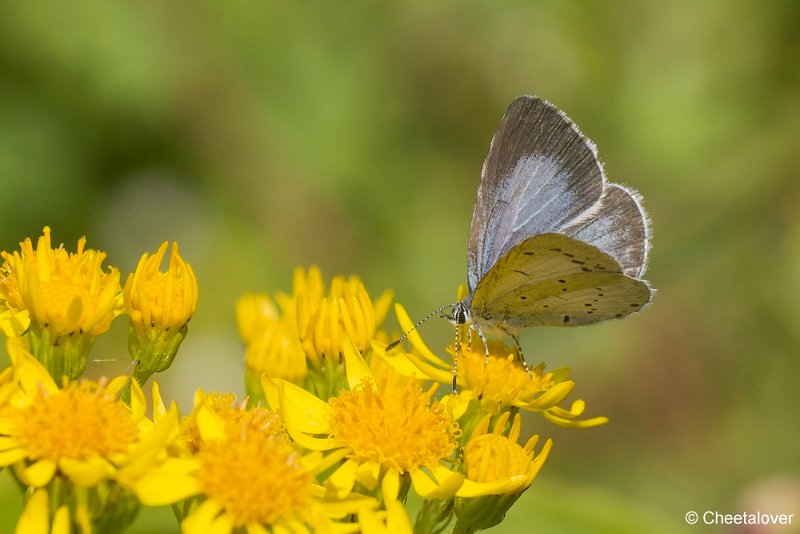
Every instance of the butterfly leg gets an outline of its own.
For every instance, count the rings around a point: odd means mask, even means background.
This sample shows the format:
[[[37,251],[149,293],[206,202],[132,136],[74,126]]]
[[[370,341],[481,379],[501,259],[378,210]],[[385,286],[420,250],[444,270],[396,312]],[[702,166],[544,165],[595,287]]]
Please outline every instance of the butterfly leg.
[[[521,345],[518,338],[516,334],[510,334],[510,335],[514,341],[516,348],[517,354],[524,368],[529,375],[531,375],[531,372],[525,360],[522,349]]]
[[[474,323],[469,326],[470,330],[474,328],[477,331],[478,335],[482,342],[485,352],[485,367],[488,366],[490,353],[489,350],[488,343],[483,331],[478,324]]]
[[[461,352],[461,347],[459,337],[458,327],[456,327],[456,333],[454,343],[453,371],[452,384],[452,389],[454,394],[457,394],[457,381],[458,359]]]

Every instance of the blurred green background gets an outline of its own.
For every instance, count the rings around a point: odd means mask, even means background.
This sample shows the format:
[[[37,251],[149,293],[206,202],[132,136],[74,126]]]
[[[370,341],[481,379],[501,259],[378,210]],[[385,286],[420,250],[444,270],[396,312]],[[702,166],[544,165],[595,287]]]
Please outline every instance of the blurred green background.
[[[659,291],[650,310],[631,318],[587,328],[527,330],[521,340],[530,361],[573,367],[577,396],[588,401],[587,415],[608,415],[610,424],[593,430],[563,430],[532,416],[527,430],[555,438],[555,447],[539,478],[496,532],[800,532],[800,371],[800,4],[793,1],[448,2],[405,3],[163,2],[4,3],[0,4],[0,245],[8,251],[50,224],[55,240],[72,248],[82,234],[127,275],[143,251],[154,251],[163,240],[176,240],[198,273],[201,303],[177,362],[162,379],[166,395],[188,409],[195,388],[241,391],[243,351],[235,329],[234,302],[243,292],[289,290],[293,266],[319,264],[327,275],[359,273],[374,296],[388,286],[416,318],[453,299],[458,284],[465,283],[466,241],[481,165],[493,133],[507,105],[519,94],[536,94],[557,104],[596,142],[610,178],[639,189],[654,223],[654,245],[647,277]],[[795,513],[793,528],[777,531],[685,525],[688,511]],[[94,349],[93,375],[122,373],[127,365],[125,320],[119,320]],[[20,508],[19,495],[3,475],[1,531],[12,529]],[[144,513],[130,532],[174,532],[169,510]],[[443,346],[453,334],[449,324],[433,321],[422,332],[433,346]]]

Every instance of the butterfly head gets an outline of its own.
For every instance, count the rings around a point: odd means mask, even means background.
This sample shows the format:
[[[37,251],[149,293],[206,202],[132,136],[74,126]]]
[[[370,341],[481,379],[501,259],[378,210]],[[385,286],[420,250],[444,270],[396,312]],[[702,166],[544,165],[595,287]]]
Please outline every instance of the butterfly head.
[[[443,317],[449,320],[454,325],[468,324],[472,322],[469,303],[464,300],[453,304],[449,315],[444,315]]]

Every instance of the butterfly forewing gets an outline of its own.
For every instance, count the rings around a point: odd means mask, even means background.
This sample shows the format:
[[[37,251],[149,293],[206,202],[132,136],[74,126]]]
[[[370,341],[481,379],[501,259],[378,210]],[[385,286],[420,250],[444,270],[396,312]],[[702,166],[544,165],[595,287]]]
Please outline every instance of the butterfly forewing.
[[[521,241],[533,235],[559,231],[595,205],[603,194],[604,174],[596,156],[594,146],[563,113],[550,104],[535,97],[523,96],[516,99],[509,107],[492,141],[488,156],[485,160],[471,227],[468,255],[468,280],[471,293],[499,258]]]
[[[623,317],[642,308],[650,300],[650,288],[645,282],[626,276],[613,258],[590,244],[558,234],[546,234],[531,237],[521,242],[500,259],[478,284],[472,296],[471,309],[474,321],[485,326],[498,326],[513,329],[534,326],[574,326],[590,324],[609,319]]]

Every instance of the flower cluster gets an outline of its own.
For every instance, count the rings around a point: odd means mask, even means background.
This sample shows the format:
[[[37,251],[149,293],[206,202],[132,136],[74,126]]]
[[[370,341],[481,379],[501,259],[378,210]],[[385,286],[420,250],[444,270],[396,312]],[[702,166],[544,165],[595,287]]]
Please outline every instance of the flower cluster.
[[[354,498],[366,498],[356,516],[363,530],[375,532],[432,532],[450,528],[454,532],[471,532],[498,524],[518,497],[531,485],[553,446],[548,438],[542,445],[538,435],[521,442],[521,411],[541,414],[546,420],[567,427],[589,427],[606,423],[604,416],[580,420],[585,404],[577,400],[566,408],[561,406],[574,387],[567,369],[546,372],[543,364],[527,370],[512,349],[500,341],[488,341],[489,361],[481,340],[463,341],[445,349],[452,355],[446,361],[435,354],[422,340],[402,306],[394,304],[400,328],[409,333],[410,351],[397,348],[387,352],[387,342],[397,337],[380,328],[392,296],[387,291],[373,303],[357,278],[333,277],[327,294],[317,268],[295,271],[293,296],[246,295],[236,305],[240,331],[246,347],[248,367],[257,371],[260,382],[248,381],[250,396],[263,399],[280,416],[288,440],[309,455],[322,454],[316,480],[324,489],[324,497],[350,502]],[[412,521],[405,504],[421,499],[423,504]],[[451,391],[454,367],[449,361],[456,361],[458,392]]]
[[[198,302],[197,278],[173,243],[166,271],[161,270],[169,244],[143,257],[122,288],[118,269],[102,267],[106,254],[86,248],[86,239],[79,240],[76,253],[52,246],[48,227],[35,248],[29,238],[13,253],[4,252],[0,280],[0,328],[6,336],[11,366],[0,374],[0,462],[24,490],[24,510],[18,522],[18,532],[123,531],[142,507],[171,505],[183,532],[339,532],[398,533],[445,531],[469,533],[498,524],[515,501],[530,487],[549,454],[553,441],[522,437],[522,411],[540,415],[547,421],[567,427],[591,427],[606,422],[604,417],[581,419],[583,401],[561,406],[574,387],[565,370],[546,372],[543,364],[527,370],[513,350],[500,341],[469,340],[462,330],[447,359],[437,356],[414,330],[409,336],[409,348],[386,348],[396,335],[382,327],[393,297],[388,291],[373,300],[358,277],[334,277],[327,286],[318,268],[296,269],[291,293],[245,295],[236,304],[236,315],[246,357],[245,396],[197,390],[193,406],[182,419],[176,403],[164,403],[157,382],[152,382],[149,406],[142,386],[156,373],[167,371],[176,356]],[[131,375],[95,381],[81,379],[93,343],[122,312],[129,317],[128,351],[135,364]],[[401,305],[393,306],[401,329],[411,331],[412,322]],[[454,367],[459,391],[452,389]]]

